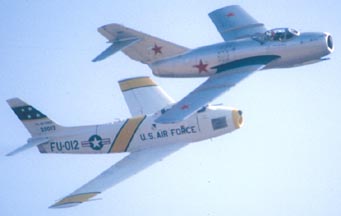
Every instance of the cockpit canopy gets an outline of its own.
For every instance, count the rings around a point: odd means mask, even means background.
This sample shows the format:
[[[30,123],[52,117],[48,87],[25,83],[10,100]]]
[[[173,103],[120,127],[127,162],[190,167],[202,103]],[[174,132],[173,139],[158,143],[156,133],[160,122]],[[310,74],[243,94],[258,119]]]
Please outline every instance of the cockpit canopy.
[[[278,28],[270,30],[269,30],[264,33],[265,35],[265,40],[270,41],[285,41],[290,39],[296,36],[299,36],[300,34],[300,32],[294,29],[290,28]]]

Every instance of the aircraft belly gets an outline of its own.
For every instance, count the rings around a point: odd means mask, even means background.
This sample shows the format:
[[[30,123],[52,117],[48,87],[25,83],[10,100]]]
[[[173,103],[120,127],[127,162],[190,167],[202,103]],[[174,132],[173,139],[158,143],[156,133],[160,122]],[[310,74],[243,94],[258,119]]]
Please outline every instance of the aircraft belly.
[[[204,77],[209,76],[215,73],[216,71],[210,68],[213,65],[217,64],[217,60],[215,56],[205,55],[191,55],[183,58],[172,59],[161,61],[156,63],[152,66],[153,74],[162,77]]]
[[[152,66],[153,73],[158,76],[165,77],[199,77],[210,76],[218,72],[216,69],[219,65],[221,65],[238,60],[251,57],[269,55],[269,50],[263,45],[251,39],[239,40],[241,41],[221,43],[196,49],[183,55],[155,62]]]

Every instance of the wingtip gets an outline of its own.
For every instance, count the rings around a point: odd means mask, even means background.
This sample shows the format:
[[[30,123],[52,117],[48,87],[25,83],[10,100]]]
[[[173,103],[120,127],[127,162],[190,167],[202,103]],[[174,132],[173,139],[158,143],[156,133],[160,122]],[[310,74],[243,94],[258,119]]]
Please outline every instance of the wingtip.
[[[90,61],[92,62],[96,62],[100,61],[99,57],[98,56],[96,57],[95,58]]]
[[[50,208],[64,208],[73,207],[82,203],[88,201],[93,197],[99,194],[101,192],[88,192],[90,193],[85,193],[70,195],[62,199],[49,207]]]
[[[50,209],[55,209],[68,208],[76,206],[80,204],[81,203],[68,203],[62,204],[56,203],[48,207]]]
[[[14,155],[20,152],[21,151],[23,151],[21,149],[23,148],[21,147],[18,148],[6,154],[5,156],[9,156],[9,157]]]
[[[96,57],[90,61],[92,61],[93,62],[97,62],[101,60],[97,57],[99,56]]]

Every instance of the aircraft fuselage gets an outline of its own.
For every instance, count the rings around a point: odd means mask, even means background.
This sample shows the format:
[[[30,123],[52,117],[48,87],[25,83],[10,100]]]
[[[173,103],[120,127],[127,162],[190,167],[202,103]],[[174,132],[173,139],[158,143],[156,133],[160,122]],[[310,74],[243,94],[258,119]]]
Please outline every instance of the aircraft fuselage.
[[[329,54],[333,51],[333,42],[330,34],[326,33],[317,33],[311,32],[309,33],[302,33],[289,39],[278,39],[270,40],[262,34],[251,37],[219,43],[194,49],[180,55],[164,59],[154,62],[151,66],[154,75],[162,77],[201,77],[210,76],[219,72],[223,72],[224,68],[238,64],[242,65],[258,63],[268,65],[263,69],[276,68],[284,68],[293,67],[316,62],[323,60],[321,58]],[[261,61],[273,60],[270,63]]]
[[[71,127],[56,133],[47,134],[43,131],[40,137],[48,136],[49,142],[38,146],[40,153],[104,153],[131,152],[141,150],[147,148],[179,143],[186,143],[199,141],[222,135],[233,131],[241,127],[243,120],[240,111],[231,108],[220,106],[210,106],[198,112],[182,122],[171,124],[156,124],[154,121],[158,115],[147,115],[135,117],[120,121],[108,124],[76,127]]]

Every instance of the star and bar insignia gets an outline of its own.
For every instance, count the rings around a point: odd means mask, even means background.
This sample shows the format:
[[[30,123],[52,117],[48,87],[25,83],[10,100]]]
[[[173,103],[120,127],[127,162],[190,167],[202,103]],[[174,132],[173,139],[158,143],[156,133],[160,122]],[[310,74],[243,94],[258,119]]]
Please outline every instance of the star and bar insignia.
[[[104,145],[111,145],[110,138],[106,138],[102,139],[99,135],[92,135],[89,139],[88,141],[82,141],[81,144],[84,147],[90,147],[94,150],[100,150],[102,149]]]

